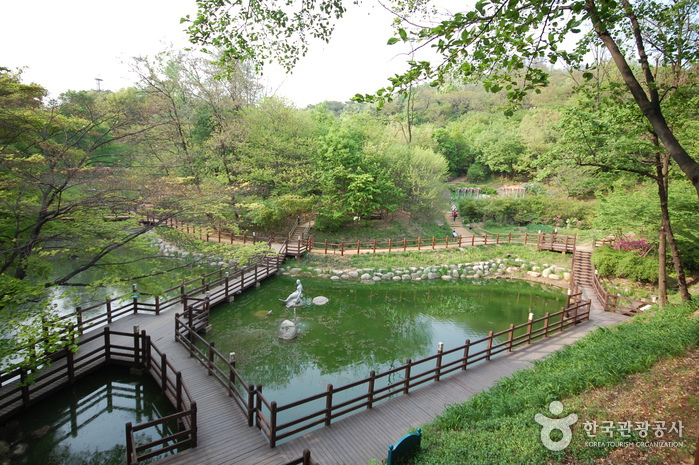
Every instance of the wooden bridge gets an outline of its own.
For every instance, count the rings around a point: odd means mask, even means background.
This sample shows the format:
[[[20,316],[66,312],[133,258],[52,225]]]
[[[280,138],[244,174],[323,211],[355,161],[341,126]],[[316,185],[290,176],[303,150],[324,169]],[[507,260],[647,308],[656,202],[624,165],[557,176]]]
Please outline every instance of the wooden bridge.
[[[54,354],[50,370],[40,373],[35,386],[20,386],[16,381],[31,374],[22,372],[0,378],[0,416],[6,418],[62,387],[73,383],[103,364],[120,363],[148,371],[163,385],[163,390],[178,408],[178,415],[183,426],[180,435],[157,443],[137,444],[133,434],[140,426],[127,425],[128,464],[136,463],[150,455],[168,453],[181,446],[188,449],[159,460],[158,464],[271,464],[310,463],[311,459],[320,464],[365,464],[371,459],[385,459],[387,446],[405,434],[408,429],[430,421],[450,403],[463,402],[475,393],[488,388],[496,381],[570,343],[596,327],[618,323],[624,316],[606,312],[598,300],[590,299],[594,291],[583,278],[573,282],[581,287],[571,292],[565,310],[519,324],[456,348],[448,348],[422,360],[412,361],[387,373],[373,373],[349,387],[362,386],[363,393],[351,401],[334,402],[334,394],[348,387],[329,386],[327,391],[306,400],[324,402],[324,407],[304,418],[280,424],[277,414],[290,405],[282,406],[264,396],[262,387],[249,385],[238,375],[234,364],[196,333],[208,325],[208,311],[212,305],[230,298],[278,271],[282,258],[267,256],[252,267],[218,272],[169,290],[179,294],[163,301],[145,302],[135,293],[126,305],[105,301],[105,309],[92,318],[84,317],[87,310],[94,313],[95,309],[79,309],[74,320],[84,342],[77,354]],[[383,381],[391,375],[398,381]]]

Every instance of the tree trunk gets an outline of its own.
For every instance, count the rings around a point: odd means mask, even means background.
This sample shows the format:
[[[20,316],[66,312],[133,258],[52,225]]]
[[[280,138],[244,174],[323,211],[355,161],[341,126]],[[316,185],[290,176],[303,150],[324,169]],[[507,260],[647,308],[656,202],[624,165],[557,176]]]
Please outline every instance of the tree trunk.
[[[667,293],[667,271],[666,248],[666,232],[663,224],[659,229],[659,240],[658,255],[659,259],[658,278],[658,304],[661,309],[665,308],[668,302]]]
[[[691,299],[691,294],[689,293],[681,258],[677,246],[671,226],[668,204],[668,195],[669,187],[668,183],[669,155],[664,154],[658,154],[656,167],[658,174],[656,178],[658,186],[658,194],[660,199],[662,230],[669,246],[671,253],[673,265],[678,281],[679,291],[683,302],[687,301]]]

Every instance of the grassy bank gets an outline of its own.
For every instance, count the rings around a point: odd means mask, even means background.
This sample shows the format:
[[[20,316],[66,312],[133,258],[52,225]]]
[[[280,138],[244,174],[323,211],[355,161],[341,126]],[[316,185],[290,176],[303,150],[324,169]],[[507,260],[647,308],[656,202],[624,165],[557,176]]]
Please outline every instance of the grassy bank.
[[[501,380],[490,390],[477,394],[463,404],[452,406],[433,422],[423,427],[423,451],[410,463],[423,465],[482,464],[592,463],[596,458],[608,455],[618,447],[590,447],[588,441],[604,441],[618,444],[622,442],[641,442],[653,440],[653,430],[648,438],[643,438],[640,430],[632,429],[626,438],[617,430],[611,437],[589,438],[583,425],[610,421],[616,424],[623,421],[648,422],[665,421],[669,429],[672,422],[684,421],[685,429],[681,438],[666,431],[663,441],[684,441],[684,445],[673,450],[679,455],[689,457],[696,441],[699,406],[694,392],[694,403],[688,402],[689,407],[678,411],[660,411],[619,415],[603,402],[593,409],[584,399],[584,394],[590,390],[617,386],[632,374],[647,371],[665,357],[679,356],[699,344],[699,315],[697,303],[689,303],[638,317],[627,323],[611,328],[598,329],[572,345],[535,364],[533,369],[523,370]],[[549,403],[559,399],[566,407],[559,419],[573,412],[580,417],[573,427],[573,442],[563,451],[553,452],[544,447],[540,438],[542,427],[533,419],[537,413],[554,418],[548,409]],[[552,440],[559,439],[554,432]],[[696,376],[696,367],[691,371]]]

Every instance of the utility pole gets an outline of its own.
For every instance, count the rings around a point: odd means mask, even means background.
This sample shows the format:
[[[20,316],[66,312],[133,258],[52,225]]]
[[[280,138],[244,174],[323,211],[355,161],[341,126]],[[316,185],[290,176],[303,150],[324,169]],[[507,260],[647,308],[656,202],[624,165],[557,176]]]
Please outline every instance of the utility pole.
[[[101,89],[101,85],[100,83],[104,80],[100,78],[95,78],[95,80],[97,84],[97,90],[100,91]]]

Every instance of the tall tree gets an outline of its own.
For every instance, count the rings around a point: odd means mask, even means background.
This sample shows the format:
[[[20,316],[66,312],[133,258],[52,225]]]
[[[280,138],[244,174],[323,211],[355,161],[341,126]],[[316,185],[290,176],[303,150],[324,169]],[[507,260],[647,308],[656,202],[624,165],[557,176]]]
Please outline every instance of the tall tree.
[[[600,44],[606,48],[619,72],[628,91],[666,149],[699,194],[699,163],[689,155],[666,120],[657,75],[657,66],[671,65],[681,69],[696,63],[699,52],[696,42],[698,30],[696,26],[697,0],[662,2],[651,0],[557,0],[553,1],[533,0],[478,0],[471,11],[443,14],[441,21],[435,24],[435,2],[404,2],[396,0],[389,3],[396,15],[396,35],[388,43],[414,42],[414,50],[430,46],[442,59],[409,59],[407,72],[390,78],[390,85],[371,96],[356,96],[361,100],[385,100],[396,92],[406,92],[416,83],[428,81],[437,86],[456,78],[483,77],[486,88],[493,92],[505,91],[512,102],[519,102],[531,91],[547,85],[549,74],[537,63],[542,59],[581,68],[583,58],[593,45]],[[188,18],[190,39],[195,44],[216,46],[223,50],[221,61],[225,65],[244,58],[259,66],[274,58],[290,70],[306,51],[311,37],[329,41],[335,22],[346,12],[346,1],[330,0],[306,3],[300,8],[294,2],[229,0],[201,0],[196,18]],[[572,40],[576,46],[571,50],[562,45]],[[584,27],[589,27],[589,34],[581,33]]]

